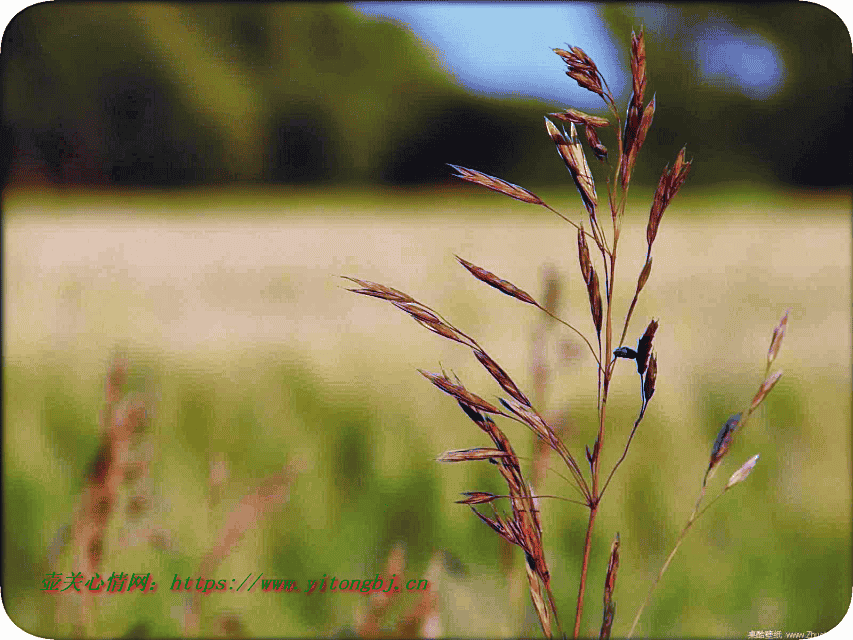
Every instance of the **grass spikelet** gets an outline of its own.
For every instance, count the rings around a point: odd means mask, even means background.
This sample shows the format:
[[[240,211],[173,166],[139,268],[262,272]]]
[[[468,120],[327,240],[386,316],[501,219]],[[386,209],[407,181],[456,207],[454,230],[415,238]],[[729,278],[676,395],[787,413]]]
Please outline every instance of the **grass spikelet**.
[[[750,408],[750,413],[756,409],[776,384],[783,373],[781,370],[776,372],[763,381],[758,391],[752,401]]]
[[[545,205],[544,201],[531,192],[519,186],[481,172],[452,164],[449,164],[457,173],[456,177],[469,182],[483,186],[489,189],[503,194],[520,201],[537,205]]]
[[[597,205],[597,196],[592,176],[576,131],[574,123],[570,123],[570,134],[563,130],[562,134],[546,117],[546,127],[549,135],[556,146],[558,153],[563,160],[579,192],[590,217],[594,218]]]
[[[444,375],[439,375],[418,369],[419,372],[441,390],[450,395],[454,396],[458,400],[472,408],[488,413],[497,414],[501,414],[500,410],[478,396],[468,391],[463,386],[455,384]]]
[[[493,287],[506,294],[519,300],[535,306],[539,306],[537,302],[527,293],[509,282],[498,277],[494,274],[467,261],[456,255],[457,260],[477,279]]]
[[[745,480],[749,476],[756,464],[759,458],[758,453],[748,460],[736,471],[732,475],[726,485],[725,490],[729,489],[733,486]]]
[[[473,448],[475,449],[456,450],[445,452],[435,460],[442,462],[463,462],[477,460],[492,460],[497,458],[506,457],[509,455],[507,452],[491,448]]]
[[[653,319],[650,322],[641,338],[639,339],[637,349],[637,368],[640,375],[644,373],[648,364],[650,354],[655,333],[658,327],[658,321]]]
[[[474,349],[474,353],[478,360],[489,372],[505,391],[518,401],[529,407],[531,403],[504,371],[490,356],[480,349]]]
[[[672,168],[667,167],[662,174],[655,192],[647,226],[647,233],[648,253],[650,254],[659,226],[663,213],[680,188],[689,173],[692,161],[685,161],[685,148],[682,147]]]
[[[613,597],[619,564],[619,549],[620,543],[618,531],[612,544],[604,586],[603,607],[603,617],[600,635],[600,640],[605,640],[610,638],[613,622],[615,618],[615,602],[613,602]]]
[[[774,328],[773,334],[768,352],[767,361],[768,369],[777,356],[786,330],[790,309],[787,309],[776,328]]]

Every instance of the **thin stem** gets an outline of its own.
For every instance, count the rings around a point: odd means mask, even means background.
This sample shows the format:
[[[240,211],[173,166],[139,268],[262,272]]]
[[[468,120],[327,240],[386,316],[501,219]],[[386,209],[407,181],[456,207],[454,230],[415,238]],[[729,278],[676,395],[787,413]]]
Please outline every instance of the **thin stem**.
[[[629,632],[626,638],[631,638],[639,621],[640,616],[650,600],[653,593],[656,587],[675,555],[678,549],[695,522],[715,503],[725,494],[728,488],[725,489],[717,496],[701,511],[697,511],[705,492],[705,487],[703,486],[696,508],[684,527],[676,543],[659,572],[650,589],[646,598],[636,614]]]
[[[548,310],[538,305],[536,306],[555,320],[572,330],[580,336],[588,346],[600,369],[601,369],[601,362],[592,345],[586,337],[576,328],[567,322],[563,320]]]
[[[596,237],[588,232],[584,231],[579,225],[546,203],[542,203],[542,207],[543,206],[574,227],[578,230],[580,230],[591,239],[598,244]]]
[[[577,600],[576,616],[573,636],[576,640],[579,636],[581,619],[582,615],[587,574],[591,545],[593,527],[598,508],[597,503],[590,508],[590,513],[586,535],[583,554],[582,569]]]
[[[615,472],[624,460],[625,459],[632,440],[644,415],[648,402],[644,400],[640,413],[634,424],[621,456],[611,471],[599,495],[599,499],[602,497],[608,486]],[[641,379],[641,385],[642,383],[642,377]]]

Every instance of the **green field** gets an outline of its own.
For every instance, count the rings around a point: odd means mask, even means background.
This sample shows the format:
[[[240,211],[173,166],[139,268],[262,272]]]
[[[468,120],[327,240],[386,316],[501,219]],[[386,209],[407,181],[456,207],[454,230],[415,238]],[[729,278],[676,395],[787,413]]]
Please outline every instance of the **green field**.
[[[531,387],[532,338],[543,319],[536,311],[472,279],[453,258],[456,253],[541,298],[543,267],[551,264],[564,282],[559,315],[593,335],[573,229],[542,208],[456,188],[441,192],[216,192],[109,194],[18,193],[6,196],[4,228],[4,604],[15,623],[44,638],[71,636],[75,599],[41,592],[46,573],[74,571],[73,545],[54,544],[75,517],[87,471],[98,449],[105,376],[114,353],[126,353],[131,367],[128,389],[150,397],[150,421],[137,446],[149,469],[138,489],[148,498],[140,516],[126,516],[127,488],[109,523],[102,570],[151,573],[159,592],[100,597],[85,631],[93,637],[172,637],[184,634],[188,599],[168,589],[174,575],[194,576],[232,509],[263,480],[294,459],[305,464],[284,505],[257,522],[217,568],[215,578],[241,581],[249,573],[297,580],[301,585],[324,575],[350,579],[381,575],[391,549],[404,544],[406,578],[430,578],[437,596],[438,634],[453,637],[536,637],[541,633],[525,590],[516,597],[506,577],[501,540],[457,501],[464,490],[504,492],[496,469],[486,463],[438,465],[441,452],[490,444],[450,399],[431,386],[415,369],[453,371],[473,391],[493,402],[501,390],[465,349],[428,332],[386,303],[349,294],[340,274],[379,282],[409,293],[476,338],[524,390]],[[622,543],[614,637],[622,637],[693,507],[719,425],[749,402],[761,381],[771,333],[786,309],[791,309],[788,331],[776,364],[785,374],[731,449],[708,492],[713,497],[747,457],[762,455],[751,477],[720,500],[694,527],[642,617],[638,635],[657,637],[746,637],[750,630],[828,631],[845,615],[851,597],[851,240],[849,195],[740,190],[679,195],[664,217],[654,249],[654,268],[634,315],[627,344],[633,344],[651,317],[659,318],[657,390],[626,460],[614,478],[597,519],[582,633],[598,636],[602,590],[611,539],[618,530]],[[353,635],[370,601],[361,594],[212,593],[201,600],[201,634],[217,635],[225,618],[249,636],[324,637]],[[551,373],[543,413],[562,420],[566,444],[579,460],[594,438],[595,364],[574,333],[553,329],[546,350]],[[542,499],[544,542],[563,628],[571,630],[587,510],[568,502]],[[616,319],[620,328],[645,252],[646,198],[626,215],[616,275]],[[618,369],[611,395],[605,469],[615,462],[639,408],[636,372]],[[533,451],[530,431],[512,422],[502,426],[521,457]],[[539,194],[579,221],[574,190]],[[554,462],[540,494],[573,497]],[[418,597],[404,592],[381,625],[390,630]],[[223,484],[213,483],[210,469],[228,470]]]

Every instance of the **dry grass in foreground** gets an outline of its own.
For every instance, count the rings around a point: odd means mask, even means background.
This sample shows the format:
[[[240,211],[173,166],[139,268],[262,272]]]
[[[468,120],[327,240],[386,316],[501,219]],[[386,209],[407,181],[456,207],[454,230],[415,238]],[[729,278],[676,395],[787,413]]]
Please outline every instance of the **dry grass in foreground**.
[[[421,371],[422,375],[444,392],[453,397],[470,420],[489,436],[494,446],[449,451],[438,458],[443,462],[488,461],[496,466],[507,487],[507,495],[471,490],[461,502],[505,541],[523,549],[529,592],[544,636],[563,635],[547,561],[540,512],[541,499],[523,473],[519,457],[492,415],[525,424],[540,442],[533,464],[534,477],[541,477],[547,451],[553,451],[564,464],[576,495],[563,499],[588,509],[588,522],[582,546],[573,635],[579,637],[584,608],[595,520],[612,477],[624,461],[657,387],[658,363],[653,344],[659,321],[652,318],[632,349],[625,345],[633,312],[652,271],[652,252],[665,211],[689,175],[691,164],[682,148],[671,167],[664,169],[655,192],[646,227],[646,254],[619,332],[614,304],[618,248],[632,172],[655,113],[655,97],[646,103],[646,58],[643,32],[631,36],[631,74],[633,89],[624,124],[612,94],[594,62],[578,47],[554,50],[567,65],[566,74],[585,89],[602,97],[613,120],[570,109],[550,116],[569,124],[569,130],[559,129],[546,117],[546,130],[566,166],[588,216],[589,231],[549,205],[531,191],[473,169],[452,165],[458,177],[525,203],[547,208],[576,229],[579,267],[588,297],[590,316],[595,335],[592,341],[574,324],[556,316],[547,301],[543,306],[523,289],[485,269],[457,256],[461,265],[478,280],[523,303],[534,306],[582,338],[595,365],[598,422],[591,431],[595,436],[591,447],[586,445],[584,466],[506,371],[471,337],[428,306],[395,288],[356,278],[346,277],[359,286],[350,291],[390,302],[429,331],[468,348],[508,396],[500,398],[500,407],[467,389],[457,376]],[[733,439],[780,378],[781,371],[768,375],[779,350],[789,316],[786,312],[772,336],[763,383],[745,411],[734,415],[725,423],[713,445],[696,506],[673,549],[650,588],[648,600],[691,526],[723,494],[746,479],[759,458],[754,455],[732,475],[722,492],[702,509],[708,482],[730,448]],[[619,359],[632,360],[640,378],[640,408],[617,462],[608,470],[602,468],[602,456],[610,429],[606,408],[611,384]],[[617,532],[610,551],[604,588],[600,638],[610,638],[616,614],[614,595],[620,556],[620,538]],[[600,217],[602,209],[577,128],[583,126],[587,145],[598,161],[611,170],[607,185],[607,206],[610,220]],[[614,167],[598,133],[615,130],[617,149]],[[510,514],[501,514],[494,504],[509,499]],[[646,602],[637,611],[627,636],[633,635]],[[490,504],[492,516],[483,515],[476,506]]]

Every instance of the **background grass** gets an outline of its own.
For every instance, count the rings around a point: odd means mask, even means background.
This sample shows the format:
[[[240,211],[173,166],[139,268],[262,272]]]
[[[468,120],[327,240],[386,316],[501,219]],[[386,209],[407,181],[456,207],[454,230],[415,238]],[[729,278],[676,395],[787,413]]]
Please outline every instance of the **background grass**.
[[[375,576],[396,543],[406,545],[406,577],[422,578],[434,550],[443,553],[437,589],[443,634],[458,637],[538,635],[529,600],[509,607],[499,539],[455,500],[465,490],[502,490],[489,464],[439,465],[433,459],[446,450],[487,444],[451,400],[423,381],[414,368],[454,370],[471,390],[492,400],[500,390],[466,351],[428,333],[390,306],[348,294],[335,276],[346,274],[395,286],[431,306],[480,342],[524,389],[530,389],[530,341],[541,317],[476,281],[455,264],[454,252],[541,297],[543,264],[554,264],[564,284],[561,315],[591,333],[572,229],[543,210],[472,190],[327,193],[291,189],[268,192],[134,194],[23,192],[6,194],[4,239],[4,601],[11,617],[28,632],[47,637],[67,636],[71,626],[56,626],[53,596],[39,592],[45,572],[72,570],[67,549],[51,566],[48,551],[61,526],[71,523],[86,472],[99,443],[104,374],[116,349],[130,355],[130,387],[155,397],[145,442],[151,447],[150,508],[138,525],[116,514],[107,539],[105,571],[150,572],[160,585],[157,594],[102,597],[91,632],[97,636],[180,636],[185,598],[168,590],[173,575],[192,576],[231,508],[261,481],[294,457],[307,463],[284,507],[260,523],[219,567],[215,579],[239,579],[251,572],[299,580]],[[728,194],[685,190],[666,213],[655,248],[653,274],[638,306],[626,343],[634,343],[650,317],[660,317],[658,389],[625,463],[614,478],[595,530],[583,633],[598,634],[601,588],[611,539],[619,530],[622,544],[614,636],[623,635],[694,504],[714,437],[723,420],[747,404],[758,387],[773,328],[787,307],[793,310],[777,365],[786,373],[734,446],[716,477],[710,496],[751,454],[762,454],[753,475],[706,513],[685,542],[641,620],[640,635],[677,637],[744,637],[750,630],[827,631],[843,617],[850,601],[850,195],[738,190]],[[234,614],[250,636],[325,636],[351,633],[364,597],[356,594],[290,595],[212,594],[203,601],[202,633],[214,633],[217,615]],[[552,372],[545,412],[567,411],[566,442],[576,456],[593,440],[595,388],[591,365],[572,333],[555,331],[548,348]],[[544,542],[564,628],[572,618],[586,512],[574,504],[543,500]],[[647,199],[628,211],[617,272],[617,320],[623,314],[643,258]],[[616,460],[639,407],[636,376],[627,365],[616,370],[605,469]],[[220,501],[210,506],[208,483],[210,458],[219,455],[231,470]],[[148,525],[170,541],[164,549],[120,542]],[[532,452],[529,432],[512,423],[505,428],[520,456]],[[567,484],[552,472],[539,493],[572,496]],[[538,194],[563,210],[567,193]]]

